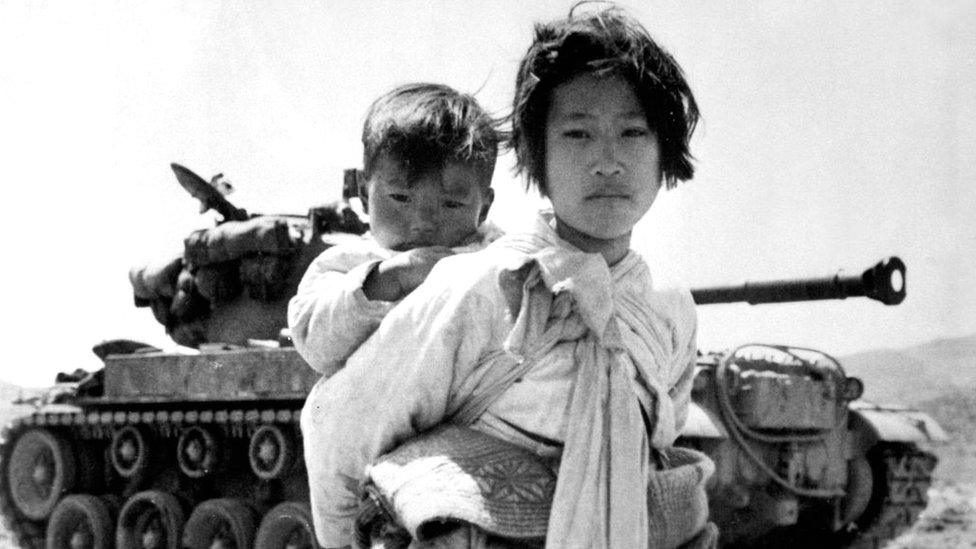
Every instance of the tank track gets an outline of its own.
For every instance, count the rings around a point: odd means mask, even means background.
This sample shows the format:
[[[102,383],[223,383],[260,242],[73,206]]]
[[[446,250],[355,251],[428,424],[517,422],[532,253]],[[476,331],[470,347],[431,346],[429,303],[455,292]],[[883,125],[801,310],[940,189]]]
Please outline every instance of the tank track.
[[[18,419],[4,427],[0,438],[0,516],[15,542],[24,548],[37,549],[44,547],[45,524],[26,519],[15,512],[7,485],[7,461],[10,451],[9,444],[24,430],[34,427],[44,427],[63,432],[70,431],[76,440],[108,440],[116,429],[129,425],[144,425],[163,438],[177,436],[181,427],[196,425],[209,425],[223,428],[231,437],[244,438],[258,426],[272,424],[291,424],[297,427],[300,417],[300,409],[278,406],[261,408],[245,408],[241,407],[135,411],[111,411],[38,412]],[[911,445],[885,445],[876,450],[871,460],[875,471],[875,487],[884,486],[873,498],[860,529],[845,534],[836,545],[853,549],[879,549],[912,526],[927,504],[927,495],[936,461],[936,457]]]
[[[926,507],[928,500],[927,493],[932,481],[932,473],[937,461],[936,457],[911,445],[886,445],[881,447],[875,457],[876,463],[882,465],[875,470],[875,483],[884,482],[884,492],[876,493],[867,513],[869,517],[868,522],[858,531],[853,532],[844,542],[843,546],[852,549],[880,549],[888,542],[908,530],[917,520],[919,515]]]
[[[301,409],[282,406],[260,408],[252,407],[246,408],[240,407],[131,411],[111,410],[89,411],[85,410],[49,412],[40,411],[17,419],[2,428],[0,434],[0,518],[15,542],[24,549],[42,549],[45,544],[45,522],[36,522],[21,516],[15,509],[8,486],[7,461],[11,449],[9,445],[22,432],[33,427],[43,427],[62,432],[69,432],[74,440],[109,440],[115,430],[128,425],[143,425],[163,437],[176,437],[181,427],[196,425],[208,425],[224,429],[230,437],[244,438],[256,427],[270,424],[298,426]]]

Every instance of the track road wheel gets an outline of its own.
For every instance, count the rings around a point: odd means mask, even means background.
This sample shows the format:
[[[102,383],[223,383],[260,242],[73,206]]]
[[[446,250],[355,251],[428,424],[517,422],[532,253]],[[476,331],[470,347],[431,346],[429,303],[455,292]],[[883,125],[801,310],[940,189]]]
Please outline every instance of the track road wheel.
[[[148,469],[151,452],[148,433],[136,426],[128,425],[114,432],[110,447],[110,456],[112,467],[121,478],[130,479],[144,475]]]
[[[137,493],[128,499],[120,511],[116,531],[116,548],[121,549],[181,549],[181,534],[184,523],[184,513],[177,499],[171,494],[155,490],[150,490]]]
[[[24,431],[15,441],[11,450],[5,473],[11,501],[16,510],[29,520],[44,521],[50,516],[62,495],[70,490],[75,484],[76,478],[75,463],[68,444],[64,439],[45,429],[35,428]]]
[[[83,494],[81,495],[71,495],[64,498],[57,504],[48,522],[46,533],[45,549],[112,549],[115,525],[108,505],[102,500],[92,495]]]
[[[310,509],[307,503],[295,502],[284,502],[271,509],[264,517],[258,529],[255,540],[255,549],[319,549],[315,538]]]
[[[250,439],[248,455],[251,467],[256,476],[263,480],[272,480],[283,476],[290,471],[295,461],[296,451],[294,440],[290,433],[285,429],[276,425],[265,425],[258,428]]]
[[[254,511],[240,499],[220,498],[201,502],[193,511],[184,528],[183,546],[188,549],[249,549],[253,546],[256,521]]]
[[[198,479],[213,473],[221,464],[221,441],[216,432],[203,427],[195,426],[185,429],[180,435],[177,445],[177,462],[182,472],[189,478]]]

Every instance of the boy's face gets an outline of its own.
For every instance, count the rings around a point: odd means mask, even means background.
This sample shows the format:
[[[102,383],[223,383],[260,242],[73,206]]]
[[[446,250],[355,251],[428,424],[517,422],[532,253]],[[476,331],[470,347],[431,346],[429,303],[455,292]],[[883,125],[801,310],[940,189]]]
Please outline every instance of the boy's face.
[[[546,185],[558,221],[593,238],[611,240],[629,236],[635,224],[651,207],[661,186],[660,150],[656,134],[649,129],[644,112],[631,85],[619,76],[599,77],[583,74],[553,89],[546,127]]]
[[[493,193],[489,186],[490,176],[473,164],[449,162],[440,170],[432,170],[422,175],[409,186],[400,163],[384,153],[377,158],[371,178],[366,182],[368,193],[367,200],[371,234],[380,246],[399,251],[428,246],[457,246],[476,231],[492,201]]]

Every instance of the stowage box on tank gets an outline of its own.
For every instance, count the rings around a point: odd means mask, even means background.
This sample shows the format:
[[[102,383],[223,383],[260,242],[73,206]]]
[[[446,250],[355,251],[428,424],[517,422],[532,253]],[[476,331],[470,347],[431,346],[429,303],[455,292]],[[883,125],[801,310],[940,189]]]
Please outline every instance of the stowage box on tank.
[[[285,306],[309,262],[330,244],[355,241],[366,228],[346,203],[311,210],[308,216],[254,216],[231,205],[219,192],[220,176],[209,183],[179,165],[172,166],[180,182],[207,209],[216,209],[223,219],[217,227],[190,235],[184,255],[130,272],[137,305],[149,307],[175,341],[200,349],[196,354],[166,353],[135,342],[118,340],[95,346],[106,367],[56,392],[39,410],[6,427],[0,449],[0,511],[15,540],[23,547],[88,548],[316,547],[308,505],[308,490],[298,425],[305,396],[319,377],[277,331],[285,325]],[[710,510],[725,546],[877,546],[910,525],[924,506],[935,458],[917,444],[946,438],[937,424],[921,412],[872,405],[858,400],[864,385],[825,353],[788,346],[750,344],[728,352],[700,354],[688,420],[677,443],[707,452],[717,464],[709,489]],[[861,275],[692,290],[698,304],[744,300],[752,303],[868,296],[893,305],[905,296],[905,266],[893,257]],[[346,171],[344,197],[355,195],[356,171]]]

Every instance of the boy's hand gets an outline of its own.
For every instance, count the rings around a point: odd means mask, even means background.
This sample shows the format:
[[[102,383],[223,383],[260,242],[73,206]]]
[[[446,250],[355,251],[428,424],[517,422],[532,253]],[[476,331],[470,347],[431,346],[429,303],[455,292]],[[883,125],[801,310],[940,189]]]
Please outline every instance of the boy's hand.
[[[403,252],[389,259],[382,261],[367,277],[363,285],[363,292],[369,300],[395,301],[401,299],[412,291],[424,281],[435,264],[441,259],[455,253],[449,248],[442,246],[434,246],[417,248]]]

